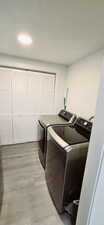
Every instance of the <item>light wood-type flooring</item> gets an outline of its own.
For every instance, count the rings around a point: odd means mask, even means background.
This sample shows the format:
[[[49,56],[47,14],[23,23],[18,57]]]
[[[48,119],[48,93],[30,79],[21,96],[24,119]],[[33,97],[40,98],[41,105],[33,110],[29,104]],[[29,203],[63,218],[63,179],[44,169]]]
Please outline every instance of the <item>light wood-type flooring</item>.
[[[64,224],[66,225],[70,225],[69,218],[64,215],[60,217],[57,212],[55,208],[48,192],[47,185],[46,186],[44,171],[40,164],[38,157],[38,149],[39,147],[37,142],[31,143],[14,145],[8,146],[0,147],[1,158],[2,164],[2,173],[3,180],[0,174],[0,186],[2,180],[4,188],[3,198],[1,210],[0,215],[0,225],[60,225]]]

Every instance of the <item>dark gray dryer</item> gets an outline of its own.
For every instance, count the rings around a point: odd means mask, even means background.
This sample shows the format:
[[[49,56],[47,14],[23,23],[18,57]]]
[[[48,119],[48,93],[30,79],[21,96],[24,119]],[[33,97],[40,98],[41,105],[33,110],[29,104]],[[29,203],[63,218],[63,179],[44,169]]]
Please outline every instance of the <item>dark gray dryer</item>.
[[[44,169],[45,167],[46,159],[47,143],[47,131],[48,127],[52,126],[53,125],[66,125],[73,124],[75,122],[76,118],[77,118],[75,114],[72,113],[62,109],[59,113],[58,115],[45,115],[41,116],[38,122],[39,122],[39,133],[40,137],[39,146],[40,144],[39,153],[39,158],[41,163],[43,167]]]

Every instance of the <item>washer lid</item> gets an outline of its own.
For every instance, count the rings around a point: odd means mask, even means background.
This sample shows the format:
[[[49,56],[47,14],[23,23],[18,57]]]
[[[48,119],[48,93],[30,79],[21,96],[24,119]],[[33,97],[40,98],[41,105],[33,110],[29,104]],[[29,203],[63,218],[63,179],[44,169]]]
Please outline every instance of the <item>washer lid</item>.
[[[52,127],[52,128],[60,138],[61,138],[70,145],[77,144],[81,143],[88,142],[88,139],[81,134],[79,132],[76,128],[67,126],[66,127],[64,126],[58,127],[60,126],[54,126],[56,127]]]
[[[58,125],[62,124],[62,125],[66,124],[67,126],[68,122],[69,121],[67,121],[59,116],[60,115],[44,115],[40,117],[40,122],[46,127],[48,127],[49,125],[53,125],[57,124],[55,125],[60,124]]]

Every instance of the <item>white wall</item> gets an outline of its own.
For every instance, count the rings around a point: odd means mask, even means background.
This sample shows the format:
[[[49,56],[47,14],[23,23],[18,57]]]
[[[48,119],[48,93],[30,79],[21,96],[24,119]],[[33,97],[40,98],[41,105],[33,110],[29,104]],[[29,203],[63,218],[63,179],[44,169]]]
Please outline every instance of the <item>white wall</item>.
[[[100,51],[100,52],[85,58],[81,60],[75,64],[69,67],[68,74],[67,88],[68,86],[69,88],[69,92],[68,109],[83,117],[88,118],[93,115],[94,115],[95,111],[96,102],[98,89],[99,85],[100,77],[102,66],[102,60],[104,52],[104,51]]]
[[[104,184],[104,170],[103,163],[104,161],[102,161],[102,166],[100,174],[98,175],[99,164],[101,163],[101,155],[103,158],[104,154],[104,143],[104,93],[104,68],[100,86],[97,103],[96,108],[95,118],[93,126],[90,144],[89,148],[88,155],[85,172],[82,189],[81,195],[79,208],[78,212],[77,225],[100,225],[104,224],[104,212],[103,214],[104,205],[103,201],[104,199],[104,195],[102,192],[102,184]],[[103,171],[103,178],[102,175],[102,169]],[[104,185],[103,188],[104,190]]]
[[[19,111],[20,112],[16,114],[17,111],[14,108],[15,102],[18,105],[16,102],[16,99],[14,99],[15,94],[19,100],[20,101],[23,96],[17,96],[17,92],[15,93],[15,87],[17,85],[18,85],[24,88],[27,90],[27,84],[26,86],[24,82],[26,81],[26,84],[29,79],[30,81],[32,76],[33,77],[33,79],[36,74],[36,73],[24,71],[20,71],[13,69],[0,69],[0,103],[1,101],[0,108],[0,119],[1,123],[0,130],[0,144],[10,144],[29,141],[36,141],[39,139],[37,126],[38,128],[38,124],[37,122],[42,111],[43,114],[44,113],[49,112],[48,108],[45,112],[44,106],[45,104],[43,106],[42,110],[40,110],[38,114],[35,110],[29,109],[24,111],[20,108],[25,108],[26,104],[26,101],[23,101],[22,106],[24,103],[24,107],[19,108],[17,107]],[[62,107],[63,109],[63,101],[65,90],[65,85],[67,73],[67,69],[65,66],[61,66],[56,64],[45,63],[37,61],[30,61],[13,57],[2,55],[0,55],[0,65],[3,66],[7,66],[19,68],[32,69],[36,70],[56,73],[55,90],[55,101],[53,111],[51,109],[51,113],[57,113]],[[48,75],[43,74],[45,80]],[[42,76],[42,73],[37,73],[37,77],[38,75]],[[39,93],[35,93],[33,89],[33,94],[36,95]],[[38,104],[42,105],[43,104],[43,98],[42,100],[42,104],[38,103]],[[12,113],[10,108],[14,109]],[[20,95],[20,91],[18,89],[18,92]],[[7,112],[6,115],[4,115],[6,111]],[[21,93],[24,93],[24,89],[23,91]],[[29,114],[30,110],[32,112]],[[45,99],[44,99],[45,102],[47,100]],[[13,107],[10,106],[13,104]],[[43,85],[42,83],[42,87],[43,89]]]
[[[102,151],[100,163],[98,173],[97,179],[96,179],[94,195],[92,201],[92,203],[90,209],[91,210],[90,213],[88,223],[88,225],[104,225],[104,204],[103,206],[104,202],[104,147],[103,145],[103,149]]]

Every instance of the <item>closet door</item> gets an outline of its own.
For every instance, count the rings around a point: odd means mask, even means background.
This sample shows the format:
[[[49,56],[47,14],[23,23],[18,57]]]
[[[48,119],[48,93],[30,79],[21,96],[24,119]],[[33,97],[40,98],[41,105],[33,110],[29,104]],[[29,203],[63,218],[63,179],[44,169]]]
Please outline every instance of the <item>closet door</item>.
[[[7,69],[0,69],[0,145],[11,144],[13,143],[12,134],[12,97],[11,93],[12,78],[12,74],[11,70]]]
[[[54,111],[54,105],[55,83],[55,76],[47,74],[23,71],[11,69],[5,69],[0,68],[0,145],[7,144],[19,143],[39,140],[38,127],[38,121],[40,114],[53,113]]]
[[[41,94],[41,100],[40,113],[52,114],[54,111],[54,103],[55,87],[55,77],[50,75],[46,75],[48,76],[42,76],[41,81],[41,91],[40,96]]]
[[[27,72],[25,71],[14,70],[13,76],[12,79],[13,98],[13,135],[14,143],[20,143],[28,141],[31,141],[31,131],[30,127],[31,127],[29,120],[30,122],[29,105],[29,97],[28,92],[29,94],[29,77]]]
[[[13,127],[14,143],[19,143],[24,142],[35,141],[39,140],[38,127],[38,121],[40,114],[53,113],[54,109],[54,102],[55,82],[55,76],[39,73],[32,72],[14,71],[13,81]]]

